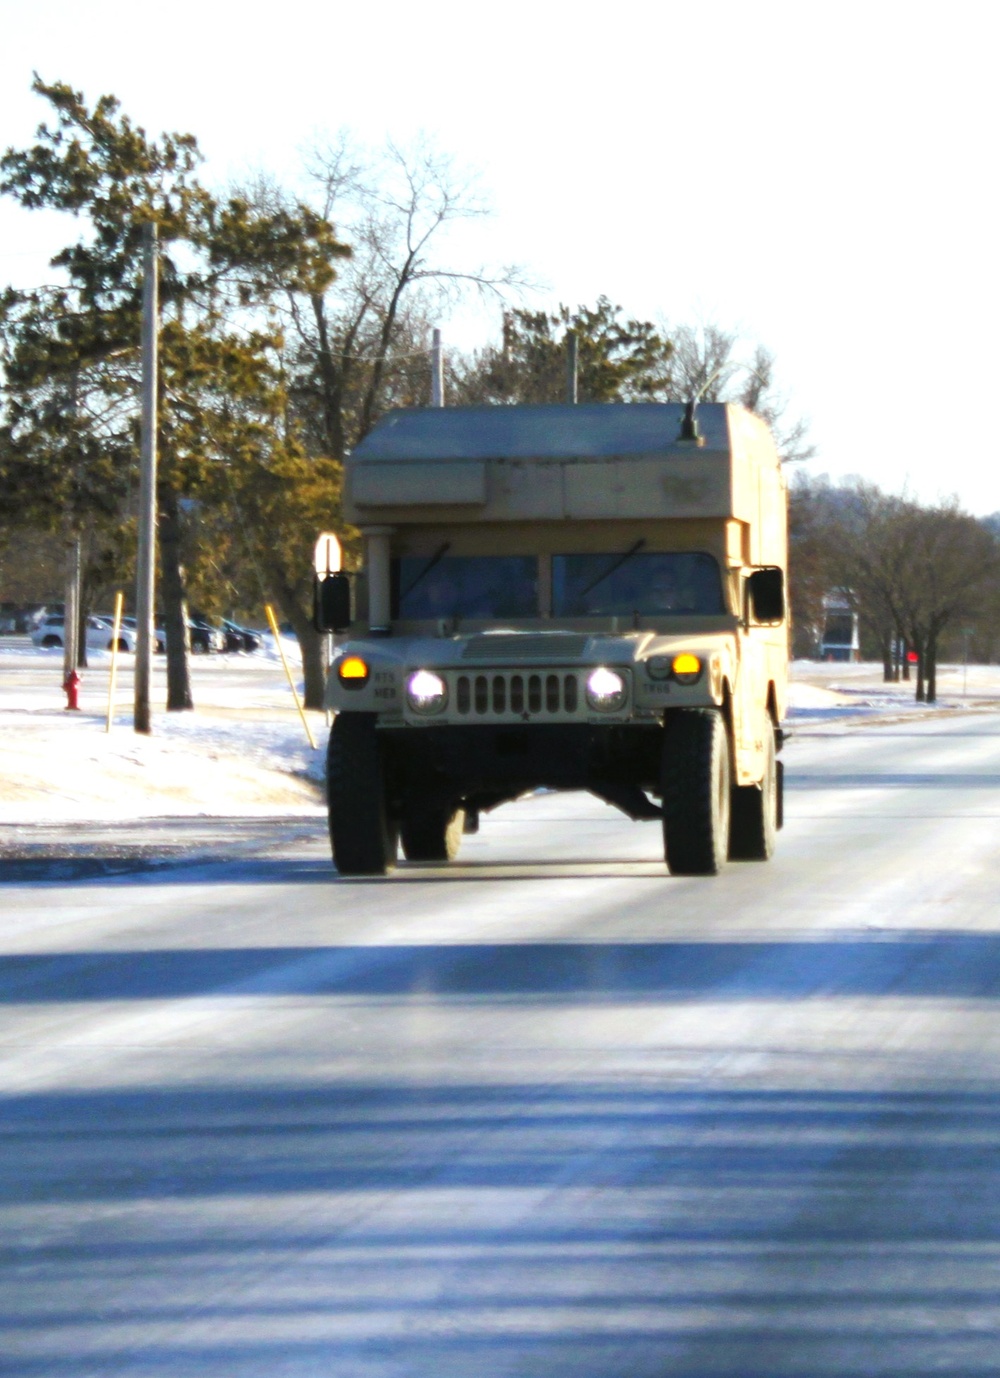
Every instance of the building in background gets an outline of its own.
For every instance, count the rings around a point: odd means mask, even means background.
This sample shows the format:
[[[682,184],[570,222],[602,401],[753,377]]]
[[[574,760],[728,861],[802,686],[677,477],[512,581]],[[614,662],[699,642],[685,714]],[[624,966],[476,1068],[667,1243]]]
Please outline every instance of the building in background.
[[[859,619],[857,612],[853,610],[849,599],[844,592],[839,591],[827,595],[823,601],[824,620],[820,646],[820,658],[825,661],[842,662],[856,662],[860,660]]]

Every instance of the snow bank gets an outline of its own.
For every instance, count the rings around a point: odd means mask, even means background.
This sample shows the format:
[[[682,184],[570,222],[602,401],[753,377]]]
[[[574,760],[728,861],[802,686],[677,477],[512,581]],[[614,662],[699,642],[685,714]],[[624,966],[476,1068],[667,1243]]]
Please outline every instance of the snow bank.
[[[322,814],[323,759],[327,733],[323,714],[308,714],[317,747],[311,748],[281,667],[266,656],[194,657],[191,667],[196,712],[166,713],[162,661],[154,669],[152,735],[145,736],[132,731],[132,657],[121,657],[115,716],[110,734],[105,731],[110,656],[91,653],[81,688],[81,712],[66,712],[60,686],[63,653],[5,646],[0,651],[0,824],[74,820],[108,820],[164,816],[234,816]]]
[[[299,722],[224,721],[205,714],[165,714],[155,720],[154,734],[146,738],[122,722],[106,735],[103,720],[84,714],[0,711],[0,749],[3,765],[0,781],[0,823],[78,819],[104,820],[171,815],[238,816],[321,813],[322,751],[326,736],[319,719],[318,750],[311,749]]]

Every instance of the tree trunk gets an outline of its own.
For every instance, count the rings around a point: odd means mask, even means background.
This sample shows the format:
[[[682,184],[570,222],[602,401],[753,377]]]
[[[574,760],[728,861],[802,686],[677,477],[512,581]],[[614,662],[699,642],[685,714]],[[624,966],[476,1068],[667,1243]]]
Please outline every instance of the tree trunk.
[[[313,296],[311,300],[318,336],[317,359],[323,409],[323,427],[331,456],[342,461],[346,447],[343,422],[344,408],[343,403],[344,385],[343,370],[338,370],[333,359],[324,299],[320,296]]]
[[[167,667],[167,711],[193,710],[186,631],[186,603],[183,568],[181,562],[181,523],[177,495],[165,487],[160,489],[158,530],[159,534],[162,596],[165,615]]]
[[[887,634],[882,637],[881,646],[883,665],[883,682],[892,682],[894,677],[893,654],[893,644],[891,635]]]
[[[924,702],[926,695],[925,682],[926,660],[924,643],[913,643],[917,653],[917,674],[915,698],[917,702]]]
[[[326,674],[324,635],[316,631],[312,624],[307,620],[301,630],[296,625],[296,633],[302,653],[305,691],[304,700],[305,707],[322,711],[324,706]]]
[[[310,613],[304,611],[295,593],[280,577],[277,571],[272,568],[268,571],[270,584],[284,619],[291,623],[301,650],[304,685],[304,707],[322,712],[324,705],[325,680],[324,637],[313,626]]]
[[[903,681],[909,681],[911,677],[909,657],[910,644],[907,638],[901,637],[901,677]]]
[[[928,638],[926,650],[927,668],[927,679],[926,702],[936,702],[936,671],[937,639],[935,635]]]
[[[87,630],[87,619],[90,600],[84,596],[82,584],[81,587],[81,594],[77,611],[77,669],[88,668],[87,640],[86,636]]]

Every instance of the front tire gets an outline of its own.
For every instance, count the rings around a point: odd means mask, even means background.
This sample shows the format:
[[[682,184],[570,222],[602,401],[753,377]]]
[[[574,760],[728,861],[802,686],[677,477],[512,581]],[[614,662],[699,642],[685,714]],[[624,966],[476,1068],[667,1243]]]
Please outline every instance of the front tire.
[[[454,860],[458,855],[465,824],[465,811],[460,809],[451,812],[438,808],[431,808],[404,814],[400,826],[400,835],[404,857],[410,862],[445,862]]]
[[[375,723],[375,715],[349,712],[336,715],[330,734],[327,757],[327,793],[330,837],[334,863],[342,876],[385,875],[395,864],[398,841],[397,827],[388,812],[385,762]]]
[[[661,777],[665,860],[672,875],[715,875],[720,871],[728,856],[730,820],[730,755],[726,723],[717,710],[687,709],[673,712],[666,721]]]
[[[779,783],[773,723],[768,715],[765,730],[765,769],[760,785],[733,788],[729,856],[732,861],[764,861],[770,859],[774,852],[780,819],[779,800]]]

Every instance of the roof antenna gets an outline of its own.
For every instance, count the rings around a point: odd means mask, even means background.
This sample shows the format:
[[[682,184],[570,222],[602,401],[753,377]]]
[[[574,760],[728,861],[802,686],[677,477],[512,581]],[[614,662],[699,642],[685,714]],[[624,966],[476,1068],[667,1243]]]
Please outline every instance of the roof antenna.
[[[684,404],[684,410],[678,439],[678,443],[691,444],[699,446],[704,445],[704,439],[699,433],[696,414],[697,401],[693,398]]]

